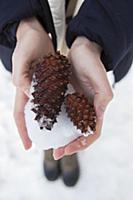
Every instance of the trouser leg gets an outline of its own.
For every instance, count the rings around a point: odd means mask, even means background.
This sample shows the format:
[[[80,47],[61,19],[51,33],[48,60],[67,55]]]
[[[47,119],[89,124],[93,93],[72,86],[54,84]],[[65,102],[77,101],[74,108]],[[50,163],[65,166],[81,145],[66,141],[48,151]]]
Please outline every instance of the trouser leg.
[[[0,45],[0,58],[4,66],[8,71],[12,72],[12,56],[13,50],[6,47]]]

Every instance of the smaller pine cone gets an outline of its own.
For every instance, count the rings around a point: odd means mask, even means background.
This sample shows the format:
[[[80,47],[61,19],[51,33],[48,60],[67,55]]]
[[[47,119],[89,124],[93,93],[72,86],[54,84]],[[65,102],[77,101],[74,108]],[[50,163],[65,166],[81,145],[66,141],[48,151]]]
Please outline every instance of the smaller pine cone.
[[[88,100],[83,94],[76,92],[77,93],[69,94],[67,95],[65,99],[66,113],[67,111],[68,116],[73,123],[77,128],[78,129],[80,129],[83,134],[86,135],[91,132],[94,132],[96,129],[96,115],[95,110],[93,105],[88,102]]]
[[[41,129],[45,128],[49,130],[51,130],[53,126],[53,124],[58,121],[56,120],[58,115],[61,110],[61,106],[64,101],[65,95],[65,93],[67,89],[67,84],[69,83],[69,79],[71,74],[71,67],[66,57],[57,52],[53,57],[53,55],[49,55],[43,58],[43,60],[35,65],[33,70],[33,68],[32,67],[33,75],[33,81],[32,79],[34,91],[32,94],[33,98],[32,100],[33,106],[32,112],[36,113],[35,121],[36,119],[39,123]]]

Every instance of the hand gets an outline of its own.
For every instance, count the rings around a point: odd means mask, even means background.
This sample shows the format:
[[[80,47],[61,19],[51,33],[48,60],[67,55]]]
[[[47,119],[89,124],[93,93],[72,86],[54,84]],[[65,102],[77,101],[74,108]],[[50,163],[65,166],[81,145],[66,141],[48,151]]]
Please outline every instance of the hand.
[[[32,144],[30,138],[28,136],[26,126],[25,124],[24,111],[25,106],[29,98],[28,97],[21,89],[17,88],[16,91],[15,103],[14,110],[14,117],[17,128],[24,145],[25,149],[29,149],[30,148]]]
[[[75,41],[72,46],[69,54],[70,60],[72,64],[73,68],[73,72],[74,76],[73,80],[73,86],[74,84],[76,90],[84,91],[85,94],[93,101],[96,113],[97,119],[97,121],[96,130],[94,134],[87,137],[82,136],[77,139],[64,147],[59,148],[54,150],[53,154],[55,159],[59,159],[65,155],[70,155],[79,151],[85,149],[89,146],[99,137],[101,132],[104,114],[106,108],[108,104],[111,100],[113,96],[112,90],[108,81],[105,69],[100,59],[101,51],[101,50],[100,46],[95,43],[90,41],[84,37],[80,37],[75,40]]]
[[[14,112],[14,116],[17,127],[22,140],[24,145],[25,149],[29,149],[31,146],[31,141],[28,136],[25,123],[24,114],[24,107],[28,100],[28,97],[30,85],[30,80],[28,76],[28,74],[29,66],[35,61],[39,58],[49,53],[54,53],[54,49],[51,40],[40,24],[35,18],[25,20],[21,21],[17,31],[17,44],[13,54],[12,60],[13,64],[13,75],[12,73],[13,82],[17,89],[16,90],[16,96]]]

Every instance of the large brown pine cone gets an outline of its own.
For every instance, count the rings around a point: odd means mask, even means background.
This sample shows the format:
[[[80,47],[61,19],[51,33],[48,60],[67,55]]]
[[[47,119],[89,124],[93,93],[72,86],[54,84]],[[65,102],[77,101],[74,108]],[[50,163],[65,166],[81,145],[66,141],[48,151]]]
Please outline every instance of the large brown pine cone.
[[[72,94],[68,94],[65,99],[65,103],[66,109],[68,116],[73,123],[77,128],[81,130],[81,132],[87,135],[87,133],[94,132],[96,129],[96,116],[94,106],[88,102],[88,100],[84,95],[77,92],[76,92]]]
[[[32,111],[36,113],[36,116],[35,118],[39,123],[42,130],[44,127],[49,130],[51,130],[53,126],[54,122],[55,123],[61,109],[61,106],[64,101],[65,95],[65,93],[67,89],[67,85],[69,82],[70,77],[71,73],[71,67],[66,57],[57,52],[53,57],[53,55],[49,55],[45,57],[42,61],[35,65],[34,64],[33,75],[33,81],[32,79],[34,91],[32,94],[33,97],[32,102],[34,106],[33,107]]]

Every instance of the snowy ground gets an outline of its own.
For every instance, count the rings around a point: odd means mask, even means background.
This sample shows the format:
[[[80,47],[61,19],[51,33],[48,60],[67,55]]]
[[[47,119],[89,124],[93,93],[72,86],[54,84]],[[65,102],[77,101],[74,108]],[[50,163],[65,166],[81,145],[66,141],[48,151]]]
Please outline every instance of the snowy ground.
[[[133,154],[132,156],[133,148],[133,95],[133,68],[127,77],[116,86],[115,93],[115,97],[108,110],[103,129],[102,135],[98,141],[85,151],[80,153],[79,155],[81,170],[81,175],[78,184],[73,188],[66,188],[62,182],[61,178],[53,183],[47,181],[43,175],[42,164],[42,158],[43,154],[34,148],[27,152],[23,148],[15,127],[12,115],[14,92],[14,88],[11,83],[10,75],[6,73],[0,65],[0,89],[1,87],[0,96],[0,200],[74,200],[72,199],[81,200],[81,199],[88,200],[133,200],[133,192],[132,188],[133,184]]]

